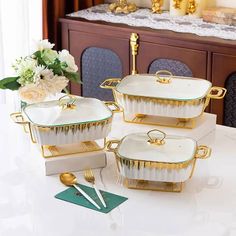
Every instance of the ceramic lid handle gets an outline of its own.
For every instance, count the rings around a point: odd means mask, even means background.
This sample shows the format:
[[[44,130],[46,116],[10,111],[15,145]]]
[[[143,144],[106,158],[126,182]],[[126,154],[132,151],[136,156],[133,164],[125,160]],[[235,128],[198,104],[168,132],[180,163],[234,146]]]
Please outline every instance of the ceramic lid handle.
[[[164,145],[165,143],[166,134],[162,131],[157,129],[152,129],[154,130],[150,130],[147,134],[147,135],[149,138],[148,142],[149,144],[160,145]],[[157,137],[152,137],[154,136],[150,134],[152,133],[156,133],[155,132],[161,133],[162,135],[162,137],[161,138]]]
[[[173,75],[170,71],[164,70],[160,70],[155,73],[155,74],[157,77],[158,78],[157,81],[158,82],[162,84],[167,84],[171,83],[171,78],[172,80]],[[162,77],[163,76],[165,77]]]
[[[77,99],[76,96],[70,94],[66,94],[66,95],[62,97],[58,100],[59,102],[59,106],[61,106],[63,110],[70,109],[74,109],[76,108],[76,104],[75,103]]]

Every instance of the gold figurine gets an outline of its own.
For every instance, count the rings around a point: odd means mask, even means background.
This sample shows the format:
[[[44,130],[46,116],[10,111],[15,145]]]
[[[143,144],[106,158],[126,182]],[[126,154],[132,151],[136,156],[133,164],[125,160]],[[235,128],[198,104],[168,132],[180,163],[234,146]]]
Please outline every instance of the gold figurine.
[[[127,0],[119,0],[115,3],[113,3],[109,5],[109,9],[111,12],[118,13],[123,13],[127,14],[133,12],[134,12],[138,9],[136,5],[133,3],[128,3]]]
[[[174,3],[173,6],[175,9],[181,9],[180,3],[181,5],[182,0],[173,0]]]
[[[187,13],[191,14],[195,13],[197,8],[197,4],[195,0],[189,0],[188,9],[187,8]]]
[[[152,11],[153,13],[157,13],[161,14],[162,13],[162,9],[161,8],[163,4],[163,0],[152,0]]]

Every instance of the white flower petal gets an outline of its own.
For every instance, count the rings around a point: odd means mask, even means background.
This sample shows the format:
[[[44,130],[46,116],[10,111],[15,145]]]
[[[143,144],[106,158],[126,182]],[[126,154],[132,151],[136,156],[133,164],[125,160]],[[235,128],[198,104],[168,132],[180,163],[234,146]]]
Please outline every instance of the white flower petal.
[[[30,84],[20,88],[19,90],[19,94],[21,98],[21,100],[26,102],[29,103],[34,103],[44,101],[47,95],[45,91],[36,85],[34,84]]]
[[[37,42],[36,46],[37,50],[41,51],[45,49],[51,49],[56,45],[51,43],[47,40],[49,39],[45,39],[43,40],[39,40],[41,41]]]
[[[64,51],[63,49],[60,53],[59,51],[59,59],[61,62],[65,62],[66,63],[68,67],[65,69],[69,72],[77,72],[78,70],[78,68],[76,64],[75,63],[74,57],[69,53],[69,51],[64,49]]]
[[[52,78],[47,78],[45,77],[39,81],[39,87],[44,90],[47,94],[54,94],[59,93],[67,86],[69,81],[68,80],[67,78],[63,76],[58,76],[56,75]]]

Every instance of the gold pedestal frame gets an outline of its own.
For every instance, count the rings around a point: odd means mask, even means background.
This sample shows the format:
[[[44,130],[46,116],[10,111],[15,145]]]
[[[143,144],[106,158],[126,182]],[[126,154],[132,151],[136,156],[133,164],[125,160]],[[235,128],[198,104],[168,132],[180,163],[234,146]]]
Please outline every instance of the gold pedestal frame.
[[[200,118],[200,117],[189,119],[190,118],[183,119],[185,118],[181,118],[163,117],[150,115],[142,114],[128,114],[124,112],[123,113],[123,120],[128,123],[142,124],[147,125],[153,125],[169,127],[177,128],[192,129],[196,127],[196,119]]]
[[[166,192],[173,192],[178,193],[182,192],[184,183],[182,182],[175,182],[177,183],[171,182],[165,182],[149,181],[145,180],[131,179],[125,178],[123,182],[123,185],[128,188],[131,189],[144,190],[148,190]]]
[[[53,146],[47,145],[41,145],[40,147],[42,156],[45,158],[51,158],[60,156],[64,156],[76,154],[91,152],[103,150],[105,147],[106,142],[106,138],[104,138],[103,142],[103,146],[99,146],[97,142],[95,141],[86,141],[74,144],[64,145]]]

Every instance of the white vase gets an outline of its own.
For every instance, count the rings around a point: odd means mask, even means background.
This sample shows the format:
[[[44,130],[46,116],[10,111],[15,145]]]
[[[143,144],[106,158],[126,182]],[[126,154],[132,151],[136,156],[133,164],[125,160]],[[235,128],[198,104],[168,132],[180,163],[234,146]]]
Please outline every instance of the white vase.
[[[170,15],[173,16],[182,16],[186,15],[187,11],[187,8],[188,0],[170,0]]]

